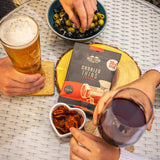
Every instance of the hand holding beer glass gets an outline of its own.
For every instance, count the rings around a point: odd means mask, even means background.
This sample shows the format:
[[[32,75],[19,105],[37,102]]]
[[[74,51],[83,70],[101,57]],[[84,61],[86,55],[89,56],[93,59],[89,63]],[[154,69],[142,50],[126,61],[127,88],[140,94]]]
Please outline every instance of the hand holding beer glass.
[[[31,79],[35,79],[35,80],[28,80],[28,82],[31,81],[30,85],[32,86],[32,82],[36,84],[34,85],[38,85],[45,86],[41,84],[44,83],[45,78],[41,76],[40,75],[44,75],[43,68],[42,70],[41,63],[40,40],[39,34],[39,30],[38,25],[35,20],[28,16],[24,15],[19,15],[17,16],[10,16],[2,20],[0,24],[0,39],[3,46],[5,50],[13,64],[14,68],[19,72],[26,74],[25,76],[29,76],[25,78],[27,79],[28,77]],[[34,78],[35,73],[37,77],[41,78],[37,83],[35,77]],[[25,92],[25,91],[21,94],[31,93],[29,92]],[[28,86],[24,87],[21,88],[29,88]],[[41,74],[37,76],[37,73]]]

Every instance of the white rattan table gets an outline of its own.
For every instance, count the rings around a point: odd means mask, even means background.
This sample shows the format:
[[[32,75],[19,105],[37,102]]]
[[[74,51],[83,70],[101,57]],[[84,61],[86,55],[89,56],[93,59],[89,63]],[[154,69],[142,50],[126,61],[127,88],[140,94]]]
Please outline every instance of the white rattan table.
[[[53,131],[49,122],[49,111],[52,105],[56,103],[59,95],[55,85],[55,94],[52,96],[35,96],[23,97],[25,96],[8,97],[0,94],[0,160],[69,160],[69,151],[70,149],[69,144],[70,138],[59,139]],[[96,38],[86,43],[102,43],[117,47],[132,56],[139,66],[142,72],[159,63],[160,59],[160,9],[142,0],[101,0],[101,2],[104,6],[106,8],[108,19],[107,25],[103,33],[102,33]],[[46,17],[47,9],[51,2],[50,0],[34,0],[23,4],[10,14],[26,14],[35,18],[39,24],[40,30],[41,44],[42,60],[49,60],[54,61],[55,65],[61,55],[71,48],[73,48],[74,43],[63,40],[57,37],[49,28],[47,24]],[[135,153],[153,158],[154,159],[160,158],[160,90],[157,90],[154,104],[155,112],[155,118],[151,132],[146,131],[142,138],[135,144]],[[0,44],[0,58],[5,57],[6,53]]]

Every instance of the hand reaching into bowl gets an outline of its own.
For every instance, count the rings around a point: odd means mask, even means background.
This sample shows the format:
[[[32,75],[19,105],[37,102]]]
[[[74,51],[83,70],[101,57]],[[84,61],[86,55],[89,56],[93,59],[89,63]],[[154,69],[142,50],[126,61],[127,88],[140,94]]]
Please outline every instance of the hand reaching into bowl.
[[[93,19],[94,13],[97,9],[97,1],[95,0],[66,0],[68,1],[64,0],[60,0],[61,3],[65,11],[69,16],[69,17],[72,21],[73,22],[76,24],[77,28],[79,28],[81,26],[83,30],[88,30],[91,24]],[[80,19],[80,22],[79,20],[75,12],[74,13],[74,9],[76,10],[78,15]]]

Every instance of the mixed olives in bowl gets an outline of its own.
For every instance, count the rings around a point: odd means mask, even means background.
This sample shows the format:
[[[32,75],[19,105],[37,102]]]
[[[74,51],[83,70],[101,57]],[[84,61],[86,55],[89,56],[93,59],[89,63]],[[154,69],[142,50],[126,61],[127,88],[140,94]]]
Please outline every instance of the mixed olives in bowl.
[[[93,20],[91,24],[89,29],[86,31],[85,31],[80,27],[81,28],[77,28],[75,24],[70,20],[67,14],[63,8],[59,0],[55,0],[50,6],[48,9],[47,18],[48,24],[52,31],[54,31],[55,34],[64,39],[75,41],[80,41],[78,42],[89,40],[93,38],[102,32],[105,27],[107,20],[107,16],[105,10],[101,4],[97,1],[97,10],[94,14]],[[75,12],[76,14],[76,11]]]

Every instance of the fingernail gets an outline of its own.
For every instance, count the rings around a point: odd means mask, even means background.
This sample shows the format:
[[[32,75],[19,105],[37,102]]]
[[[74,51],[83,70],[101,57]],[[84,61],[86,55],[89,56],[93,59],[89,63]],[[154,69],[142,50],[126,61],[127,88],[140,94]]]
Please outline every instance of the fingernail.
[[[44,75],[43,77],[44,81],[46,78]]]
[[[78,24],[77,26],[78,30],[80,27]]]
[[[75,128],[79,131],[82,131],[78,128]]]
[[[73,128],[72,126],[70,129],[69,127],[70,132],[72,132]]]
[[[45,83],[43,83],[40,88],[40,91],[45,85]]]

